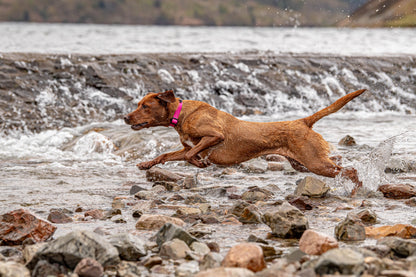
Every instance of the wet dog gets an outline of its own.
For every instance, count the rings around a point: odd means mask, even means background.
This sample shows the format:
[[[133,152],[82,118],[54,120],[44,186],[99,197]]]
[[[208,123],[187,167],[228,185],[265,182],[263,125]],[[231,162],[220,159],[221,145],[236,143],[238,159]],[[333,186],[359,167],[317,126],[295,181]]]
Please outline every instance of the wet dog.
[[[148,169],[157,164],[162,164],[166,162],[184,160],[198,167],[203,168],[208,166],[212,163],[220,165],[234,165],[261,156],[269,154],[278,154],[287,158],[294,169],[305,172],[309,171],[319,175],[333,178],[340,174],[355,183],[354,193],[362,184],[359,180],[355,168],[342,168],[329,158],[330,147],[321,135],[312,130],[312,126],[319,120],[328,115],[336,112],[353,99],[361,94],[366,90],[359,90],[345,95],[329,106],[308,117],[291,121],[272,122],[264,123],[243,121],[204,102],[176,98],[174,92],[172,90],[158,93],[149,93],[138,104],[137,109],[124,117],[125,122],[130,125],[134,131],[157,126],[174,127],[179,134],[183,149],[173,152],[163,154],[150,161],[137,164],[139,169]]]

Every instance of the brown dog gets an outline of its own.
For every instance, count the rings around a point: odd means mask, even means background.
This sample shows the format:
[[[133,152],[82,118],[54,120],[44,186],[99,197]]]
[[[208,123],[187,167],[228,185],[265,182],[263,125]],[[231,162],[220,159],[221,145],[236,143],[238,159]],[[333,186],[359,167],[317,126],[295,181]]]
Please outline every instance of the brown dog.
[[[266,154],[278,154],[286,157],[295,169],[303,172],[310,171],[316,174],[333,178],[339,174],[348,178],[356,184],[353,193],[361,186],[356,170],[343,168],[333,162],[328,156],[330,150],[329,145],[319,134],[312,130],[313,124],[322,118],[337,111],[350,101],[364,92],[366,90],[359,90],[345,95],[329,106],[308,117],[292,121],[288,121],[264,123],[242,121],[227,113],[217,109],[204,102],[188,100],[183,101],[175,97],[174,92],[170,90],[162,93],[151,93],[145,96],[138,104],[138,108],[123,119],[135,130],[157,126],[173,126],[179,134],[183,149],[178,151],[163,154],[150,161],[137,164],[140,169],[148,169],[157,164],[162,164],[168,161],[185,160],[194,165],[201,168],[208,166],[212,163],[220,165],[234,165]]]

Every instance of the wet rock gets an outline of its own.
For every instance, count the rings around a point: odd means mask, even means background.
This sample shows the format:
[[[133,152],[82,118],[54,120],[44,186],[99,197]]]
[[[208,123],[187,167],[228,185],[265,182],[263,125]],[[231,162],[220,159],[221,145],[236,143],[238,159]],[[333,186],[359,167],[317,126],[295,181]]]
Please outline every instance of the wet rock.
[[[263,252],[261,248],[257,244],[251,243],[244,243],[233,246],[229,251],[222,262],[222,267],[239,267],[246,268],[254,272],[260,271],[267,267],[263,256]]]
[[[377,215],[372,211],[368,209],[364,209],[357,212],[351,212],[351,215],[360,219],[363,224],[369,226],[367,225],[372,225],[377,223]]]
[[[83,258],[77,265],[74,270],[75,273],[80,277],[99,277],[103,276],[104,272],[104,270],[102,266],[99,262],[94,259],[90,258]]]
[[[300,238],[305,230],[309,228],[308,221],[304,214],[298,209],[285,201],[272,212],[266,212],[263,217],[263,222],[268,225],[271,229],[273,235],[282,238]]]
[[[252,204],[244,208],[240,217],[239,216],[239,221],[244,224],[253,224],[262,223],[262,216],[257,206],[256,206]]]
[[[146,171],[146,177],[148,181],[154,181],[152,182],[160,181],[177,182],[182,179],[183,179],[183,177],[177,174],[161,168],[157,167],[152,167],[152,168]]]
[[[131,261],[136,261],[143,257],[147,255],[146,247],[145,243],[139,238],[128,233],[124,233],[111,236],[109,241],[113,246],[117,248],[120,258],[124,260]]]
[[[387,185],[382,185],[377,189],[383,193],[384,197],[388,198],[397,199],[408,199],[416,196],[416,188],[413,186],[409,184],[385,184]]]
[[[240,201],[240,200],[236,202],[231,209],[231,213],[238,217],[240,217],[242,214],[245,208],[249,206],[250,205],[249,203],[245,201]]]
[[[165,257],[167,258],[176,260],[177,259],[183,259],[187,256],[187,252],[191,251],[190,250],[190,249],[186,243],[179,239],[175,238],[162,244],[160,249],[160,253],[159,253],[161,257]]]
[[[120,224],[120,223],[123,224],[127,223],[127,220],[121,215],[115,215],[117,216],[113,216],[111,219],[112,222]]]
[[[253,272],[247,269],[243,268],[230,268],[218,267],[220,268],[215,268],[202,271],[201,271],[194,276],[195,277],[254,277],[255,275]]]
[[[89,210],[84,213],[84,217],[93,217],[91,218],[95,219],[99,220],[104,218],[104,214],[102,210],[96,209],[92,210]]]
[[[366,227],[365,230],[367,237],[378,239],[380,238],[392,236],[403,238],[405,239],[416,238],[416,227],[412,226],[413,225],[401,224],[397,224],[392,226]]]
[[[361,248],[364,249],[365,249],[370,251],[376,254],[378,258],[379,257],[382,258],[386,257],[390,254],[391,250],[389,246],[380,244],[378,245],[366,245]]]
[[[259,201],[265,201],[273,197],[274,194],[268,190],[257,187],[250,187],[248,191],[244,192],[241,197],[244,200],[253,203]]]
[[[57,263],[48,263],[50,262],[44,260],[40,260],[36,265],[32,271],[32,276],[54,276],[63,275],[67,273],[69,271],[64,266]]]
[[[263,255],[266,261],[271,261],[281,256],[283,252],[282,250],[277,250],[272,246],[264,244],[257,244],[262,248],[263,254]]]
[[[385,169],[385,173],[394,173],[392,174],[405,173],[411,171],[412,167],[408,162],[401,159],[400,160],[396,159],[390,159]]]
[[[38,218],[34,215],[27,211],[23,209],[19,209],[2,215],[0,217],[0,245],[19,245],[23,243],[28,238],[32,239],[36,242],[40,242],[45,241],[51,237],[54,233],[57,228],[48,222]]]
[[[143,214],[139,219],[136,224],[136,229],[143,230],[154,230],[159,229],[167,223],[175,224],[176,225],[180,226],[184,226],[185,222],[182,220],[178,218],[171,217],[163,215]]]
[[[303,179],[299,182],[298,183],[297,187],[294,193],[299,196],[318,197],[323,197],[326,195],[330,188],[328,185],[320,180],[313,177],[308,176]]]
[[[186,217],[199,215],[203,212],[198,208],[190,207],[181,207],[179,208],[178,208],[173,216],[178,217],[182,219],[186,218]]]
[[[123,199],[118,198],[114,198],[112,204],[112,209],[121,209],[125,208],[125,204],[123,200]]]
[[[284,171],[286,168],[284,163],[280,162],[269,162],[267,166],[267,170],[272,171]]]
[[[338,143],[338,145],[343,146],[356,146],[356,142],[354,138],[349,135],[347,135],[341,139]]]
[[[206,254],[201,261],[199,266],[201,271],[207,270],[208,269],[220,267],[223,259],[222,255],[218,254],[220,253],[211,252],[207,254]]]
[[[176,183],[175,182],[161,181],[155,181],[153,187],[157,186],[161,186],[165,188],[166,191],[178,191],[180,190],[180,186]]]
[[[208,242],[207,245],[210,249],[212,253],[213,252],[219,253],[220,251],[220,247],[218,243],[216,242]]]
[[[240,165],[243,170],[248,173],[256,173],[258,174],[265,173],[267,169],[267,163],[264,162],[260,160],[251,160],[251,161],[243,163]]]
[[[195,241],[190,246],[191,250],[195,252],[196,254],[200,256],[204,256],[210,252],[211,251],[209,247],[204,243],[203,242]]]
[[[288,260],[284,259],[279,259],[268,267],[268,268],[260,272],[257,272],[255,276],[258,277],[290,277],[295,276],[299,277],[303,277],[305,276],[296,274],[297,269],[296,263],[289,262]],[[313,270],[313,275],[309,275],[312,277],[316,277],[316,276]]]
[[[150,257],[146,259],[143,263],[143,264],[145,267],[150,269],[151,268],[156,265],[159,265],[163,263],[163,261],[161,257],[157,256],[152,256],[154,257]]]
[[[335,235],[338,240],[345,241],[358,241],[365,240],[366,237],[364,224],[361,221],[361,220],[354,216],[349,214],[349,215],[335,227]]]
[[[198,186],[198,174],[191,176],[186,176],[183,180],[182,186],[184,189],[188,189],[195,188]]]
[[[203,203],[208,203],[208,202],[205,198],[198,194],[194,194],[194,195],[189,196],[185,199],[184,203],[188,205],[190,204]]]
[[[51,263],[57,263],[62,264],[73,270],[77,264],[84,258],[92,258],[96,260],[104,266],[113,265],[117,264],[119,261],[119,254],[116,248],[100,236],[94,233],[87,231],[74,231],[53,241],[48,243],[38,250],[33,258],[27,265],[29,269],[33,269],[39,260],[46,260]]]
[[[52,223],[56,223],[60,224],[73,222],[72,218],[68,216],[62,212],[57,210],[54,210],[50,212],[47,219]]]
[[[307,254],[312,255],[320,255],[326,252],[331,249],[339,247],[338,243],[335,238],[330,237],[326,235],[310,229],[305,231],[299,241],[299,246],[300,250]]]
[[[190,277],[195,275],[199,270],[199,265],[197,261],[189,261],[191,262],[182,263],[176,268],[175,272],[175,276],[178,277]]]
[[[382,239],[377,242],[377,245],[384,245],[390,247],[390,248],[397,257],[404,258],[416,255],[416,241],[412,240],[404,239],[396,237],[387,237]]]
[[[405,201],[405,204],[411,207],[416,207],[416,197],[413,197],[409,199],[410,200]]]
[[[303,211],[308,210],[312,210],[314,207],[315,206],[311,200],[306,196],[300,196],[296,197],[287,197],[286,199],[290,205],[297,207],[299,210]]]
[[[141,217],[143,214],[143,212],[139,210],[134,210],[132,213],[132,217],[137,218],[137,219]]]
[[[137,265],[137,263],[125,261],[121,261],[117,266],[117,272],[116,276],[123,277],[130,277],[143,276],[143,272],[144,272],[148,271],[144,267]],[[109,275],[109,274],[105,276],[115,276],[113,275]]]
[[[348,248],[340,248],[336,249],[333,249],[326,252],[320,256],[315,267],[315,272],[320,275],[327,274],[331,274],[352,275],[357,276],[361,275],[364,270],[364,260],[363,256],[359,253],[352,250]]]
[[[160,246],[166,242],[172,240],[176,238],[181,240],[183,241],[189,246],[194,242],[198,240],[180,227],[170,223],[167,223],[157,232],[156,237],[156,242],[158,246]]]
[[[138,192],[141,191],[146,190],[146,189],[142,187],[137,185],[133,185],[130,189],[129,193],[130,195],[134,195]]]

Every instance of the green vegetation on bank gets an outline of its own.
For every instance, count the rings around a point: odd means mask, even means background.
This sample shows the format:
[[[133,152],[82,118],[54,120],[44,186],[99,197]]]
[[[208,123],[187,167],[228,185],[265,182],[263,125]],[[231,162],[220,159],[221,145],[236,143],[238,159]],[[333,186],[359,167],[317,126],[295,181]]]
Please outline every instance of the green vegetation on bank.
[[[82,23],[127,24],[178,25],[238,26],[329,26],[342,19],[367,0],[318,0],[312,1],[294,0],[160,0],[32,0],[0,0],[0,21],[49,22]]]

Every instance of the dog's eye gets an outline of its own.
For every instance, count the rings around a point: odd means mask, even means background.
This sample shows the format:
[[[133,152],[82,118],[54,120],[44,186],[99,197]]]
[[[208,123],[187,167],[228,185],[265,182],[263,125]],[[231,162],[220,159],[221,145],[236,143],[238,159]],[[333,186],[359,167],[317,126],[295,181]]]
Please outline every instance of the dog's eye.
[[[144,109],[148,108],[148,106],[144,104],[142,105],[142,109]]]

